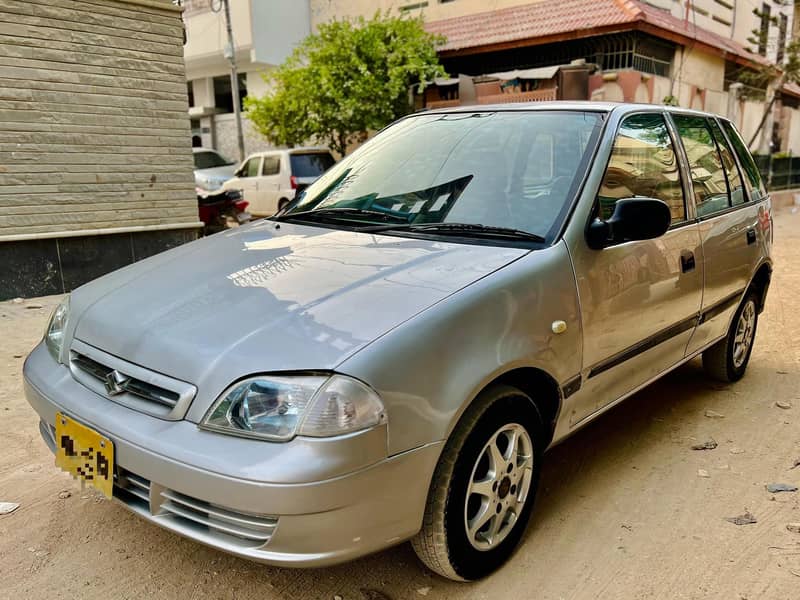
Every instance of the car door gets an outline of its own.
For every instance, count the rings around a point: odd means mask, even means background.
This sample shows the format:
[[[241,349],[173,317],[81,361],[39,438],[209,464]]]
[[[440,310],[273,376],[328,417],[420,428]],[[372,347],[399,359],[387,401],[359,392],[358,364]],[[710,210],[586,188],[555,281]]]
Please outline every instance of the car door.
[[[766,233],[759,217],[763,207],[762,199],[765,195],[759,177],[756,185],[746,191],[742,172],[729,141],[716,119],[696,115],[672,114],[672,118],[688,160],[692,179],[692,200],[695,204],[703,253],[705,283],[699,327],[688,345],[688,352],[696,353],[726,334],[731,318],[763,255],[763,237]]]
[[[259,216],[270,216],[276,212],[278,207],[281,158],[279,154],[273,154],[269,155],[265,155],[263,161],[261,175],[258,179]]]
[[[698,260],[700,241],[698,229],[684,199],[687,191],[672,130],[661,111],[628,115],[621,121],[615,137],[613,150],[596,197],[593,217],[605,220],[610,217],[618,200],[631,197],[650,197],[664,201],[670,208],[673,224],[664,235],[656,239],[624,242],[597,250],[591,249],[582,238],[571,250],[581,304],[583,336],[583,361],[581,398],[570,416],[571,425],[647,383],[682,360],[689,340],[696,325],[702,292],[702,261]]]
[[[254,214],[258,214],[258,209],[257,178],[260,171],[262,158],[260,155],[249,157],[236,173],[239,173],[236,187],[242,191],[243,197],[250,205],[249,211]]]

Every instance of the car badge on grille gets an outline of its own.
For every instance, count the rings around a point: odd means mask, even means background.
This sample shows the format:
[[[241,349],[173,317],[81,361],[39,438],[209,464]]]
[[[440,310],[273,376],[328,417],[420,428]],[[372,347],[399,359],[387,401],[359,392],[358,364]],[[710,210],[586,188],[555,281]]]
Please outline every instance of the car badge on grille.
[[[129,382],[130,378],[115,370],[114,370],[105,375],[104,383],[107,393],[111,396],[118,395],[126,391],[124,386]]]

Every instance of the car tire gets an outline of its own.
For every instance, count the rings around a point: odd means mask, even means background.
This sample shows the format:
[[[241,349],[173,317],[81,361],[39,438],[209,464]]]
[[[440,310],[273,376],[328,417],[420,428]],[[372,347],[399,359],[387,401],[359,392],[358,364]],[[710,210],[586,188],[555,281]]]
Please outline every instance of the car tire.
[[[479,579],[495,571],[510,557],[518,544],[530,516],[540,475],[543,433],[542,420],[531,398],[518,389],[504,385],[495,385],[483,392],[464,414],[446,444],[434,474],[428,497],[421,530],[412,540],[412,546],[423,563],[436,573],[453,580],[466,581]],[[511,438],[518,440],[512,448]]]
[[[279,200],[277,213],[278,212],[279,213],[288,205],[289,201],[288,199],[284,198],[283,198]]]
[[[735,314],[726,337],[718,342],[703,353],[703,365],[706,371],[711,377],[724,382],[735,382],[742,378],[746,370],[754,343],[758,321],[758,314],[759,298],[755,291],[750,291],[745,297]]]

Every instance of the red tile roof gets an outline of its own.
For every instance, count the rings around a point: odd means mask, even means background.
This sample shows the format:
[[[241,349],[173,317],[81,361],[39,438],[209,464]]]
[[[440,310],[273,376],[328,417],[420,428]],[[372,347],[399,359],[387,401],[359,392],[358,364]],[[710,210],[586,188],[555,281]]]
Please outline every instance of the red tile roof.
[[[788,93],[799,98],[800,98],[800,85],[793,83],[789,83],[784,85],[782,90],[784,93]]]
[[[586,37],[618,31],[641,29],[657,36],[685,43],[695,41],[747,61],[765,63],[766,59],[750,52],[742,45],[730,39],[681,20],[662,10],[635,0],[544,0],[519,6],[430,22],[425,25],[428,31],[446,36],[446,41],[439,49],[445,53],[472,49],[476,50],[480,47],[511,44],[521,46],[528,40],[535,46],[537,38],[546,38],[538,43]]]

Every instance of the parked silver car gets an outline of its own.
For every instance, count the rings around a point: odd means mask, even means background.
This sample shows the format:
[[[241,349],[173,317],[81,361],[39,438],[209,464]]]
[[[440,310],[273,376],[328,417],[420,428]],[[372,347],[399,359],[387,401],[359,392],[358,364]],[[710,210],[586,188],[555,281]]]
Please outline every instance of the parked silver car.
[[[234,177],[236,169],[236,163],[225,158],[215,150],[207,148],[195,147],[193,149],[195,185],[198,192],[204,192],[215,191],[221,188],[225,182]]]
[[[425,564],[447,578],[470,581],[494,571],[512,554],[530,517],[544,452],[612,406],[700,353],[711,376],[730,382],[744,376],[770,279],[772,226],[769,200],[755,164],[730,121],[697,112],[653,106],[563,102],[459,109],[418,114],[401,119],[323,175],[278,216],[191,243],[112,273],[76,290],[56,309],[44,339],[27,358],[24,370],[27,399],[41,417],[40,431],[61,466],[155,524],[238,556],[284,566],[326,565],[357,557],[409,539]]]

